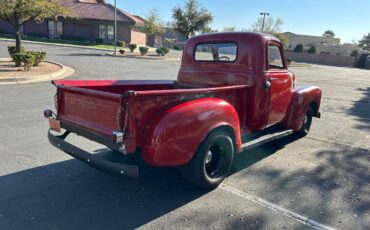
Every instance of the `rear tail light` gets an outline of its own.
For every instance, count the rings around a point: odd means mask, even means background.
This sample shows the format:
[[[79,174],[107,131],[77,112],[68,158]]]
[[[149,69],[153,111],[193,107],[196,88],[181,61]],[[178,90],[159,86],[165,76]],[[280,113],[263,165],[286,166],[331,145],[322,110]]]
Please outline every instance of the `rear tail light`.
[[[53,112],[50,110],[44,110],[44,117],[47,118],[52,118],[53,116]]]

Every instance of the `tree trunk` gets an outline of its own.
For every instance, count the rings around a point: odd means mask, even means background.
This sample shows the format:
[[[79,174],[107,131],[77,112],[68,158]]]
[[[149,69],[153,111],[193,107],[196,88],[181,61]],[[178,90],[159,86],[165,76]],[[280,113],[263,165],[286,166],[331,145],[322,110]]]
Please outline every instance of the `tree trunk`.
[[[18,54],[21,50],[21,35],[19,30],[17,30],[16,33],[16,51]]]
[[[190,37],[190,33],[186,33],[185,36],[187,41]]]
[[[16,53],[20,53],[21,51],[21,36],[20,31],[18,26],[15,31],[16,41]],[[21,65],[21,62],[15,62],[15,66],[18,67],[22,66]]]

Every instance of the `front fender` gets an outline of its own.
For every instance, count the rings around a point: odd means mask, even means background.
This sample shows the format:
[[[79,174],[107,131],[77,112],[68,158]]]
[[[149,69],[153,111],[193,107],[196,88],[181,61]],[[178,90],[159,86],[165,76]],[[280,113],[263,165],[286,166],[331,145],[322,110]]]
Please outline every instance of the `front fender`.
[[[152,119],[146,127],[144,141],[141,150],[141,154],[144,161],[149,164],[155,166],[174,166],[183,165],[189,162],[197,150],[198,147],[210,132],[216,128],[223,126],[228,126],[233,130],[235,138],[236,150],[239,151],[241,146],[239,117],[234,107],[224,100],[213,98],[202,98],[177,105],[159,114]]]
[[[316,106],[313,116],[315,117],[319,117],[319,111],[321,102],[322,92],[320,88],[313,86],[297,86],[294,91],[293,97],[291,101],[290,107],[282,123],[282,127],[295,131],[299,130],[303,124],[304,116],[308,110],[310,105],[313,104]]]

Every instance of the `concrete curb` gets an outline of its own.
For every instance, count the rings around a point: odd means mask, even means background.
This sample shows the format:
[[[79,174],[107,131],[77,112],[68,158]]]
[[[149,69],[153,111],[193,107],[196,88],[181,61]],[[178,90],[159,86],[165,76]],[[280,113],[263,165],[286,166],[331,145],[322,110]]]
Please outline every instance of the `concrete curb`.
[[[49,81],[54,80],[62,79],[70,76],[74,74],[75,70],[70,67],[64,65],[56,62],[49,61],[45,61],[45,62],[57,65],[61,67],[61,69],[53,73],[36,76],[25,76],[9,78],[0,78],[0,85],[8,85],[23,84],[36,83]]]
[[[54,43],[42,42],[32,41],[22,40],[22,43],[36,44],[40,45],[57,46],[61,47],[76,48],[92,50],[105,51],[112,51],[115,49],[98,48],[90,47],[75,45],[64,44],[58,43]],[[16,40],[12,39],[0,38],[0,41],[14,42]]]
[[[182,59],[178,58],[169,58],[158,56],[152,56],[144,55],[144,56],[139,54],[135,55],[116,55],[113,53],[107,53],[104,55],[117,58],[128,58],[141,59],[150,60],[173,61],[179,61]]]

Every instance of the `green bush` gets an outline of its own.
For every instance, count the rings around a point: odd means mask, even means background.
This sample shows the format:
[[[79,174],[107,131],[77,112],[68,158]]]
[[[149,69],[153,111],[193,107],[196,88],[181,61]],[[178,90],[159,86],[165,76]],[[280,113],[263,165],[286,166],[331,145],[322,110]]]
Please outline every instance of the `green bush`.
[[[137,45],[135,44],[129,44],[128,46],[130,50],[131,53],[134,52],[134,51],[137,47]]]
[[[139,47],[139,48],[141,55],[146,55],[148,53],[149,49],[148,47]]]
[[[171,51],[166,47],[160,47],[161,50],[166,54],[167,54]]]
[[[173,48],[175,50],[181,51],[182,49],[182,47],[177,45],[174,45]]]
[[[117,46],[121,47],[125,47],[126,46],[126,42],[124,41],[117,41]]]
[[[357,50],[353,50],[350,55],[350,56],[355,57],[357,57],[359,53]]]
[[[16,47],[14,46],[8,46],[8,52],[10,56],[12,59],[13,60],[15,61],[14,56],[16,53]],[[26,48],[22,46],[20,52],[21,53],[25,53],[27,52]]]
[[[125,50],[124,49],[120,49],[119,51],[121,55],[122,53],[122,55],[125,54]]]
[[[25,72],[26,71],[30,71],[32,66],[34,65],[35,61],[35,56],[33,54],[29,53],[17,53],[15,54],[14,55],[14,60],[17,62],[23,63]]]
[[[164,56],[169,53],[170,50],[168,48],[164,47],[159,47],[161,48],[156,49],[156,53],[160,56]]]
[[[45,60],[46,56],[46,52],[42,52],[30,51],[31,52],[26,52],[28,53],[34,56],[35,56],[35,60],[33,66],[37,66]]]
[[[294,52],[301,53],[303,52],[304,48],[302,44],[300,44],[296,45],[296,47],[294,48]]]
[[[103,39],[99,38],[98,37],[95,41],[96,43],[101,44],[103,43]]]
[[[307,52],[311,54],[316,54],[316,47],[315,46],[311,46]]]
[[[165,56],[165,52],[161,49],[160,48],[156,49],[156,51],[157,55],[158,53],[158,56]]]

